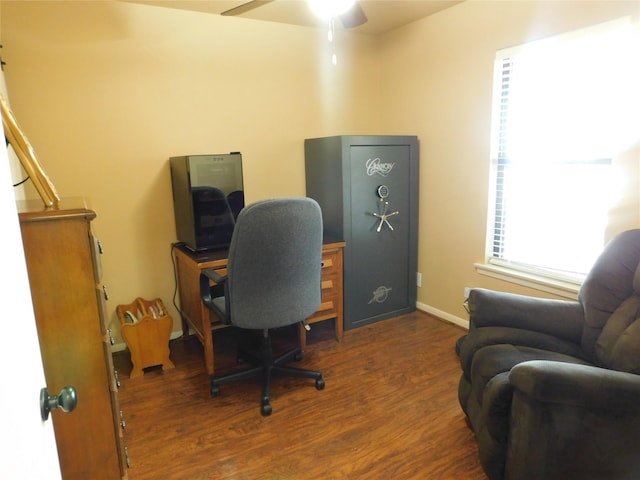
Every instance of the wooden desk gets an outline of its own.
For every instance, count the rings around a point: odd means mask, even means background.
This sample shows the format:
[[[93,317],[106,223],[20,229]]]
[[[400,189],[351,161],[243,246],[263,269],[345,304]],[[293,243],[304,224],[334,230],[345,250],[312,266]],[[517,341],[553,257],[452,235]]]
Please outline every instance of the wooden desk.
[[[178,246],[173,249],[177,276],[182,322],[183,334],[187,336],[190,327],[204,347],[206,371],[210,376],[214,374],[214,363],[213,330],[225,327],[201,301],[199,287],[199,279],[201,270],[209,268],[219,269],[223,275],[227,265],[227,250],[199,253],[194,253],[185,248]],[[337,341],[343,338],[343,249],[346,243],[329,241],[323,244],[322,295],[320,309],[306,321],[310,324],[330,319],[335,319],[335,333]],[[306,345],[306,331],[300,323],[299,330],[300,346],[304,349]]]

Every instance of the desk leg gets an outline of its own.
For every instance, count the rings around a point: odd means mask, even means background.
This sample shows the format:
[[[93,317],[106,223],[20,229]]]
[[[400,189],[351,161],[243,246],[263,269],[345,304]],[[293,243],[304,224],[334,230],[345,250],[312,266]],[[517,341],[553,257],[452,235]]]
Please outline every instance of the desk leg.
[[[207,373],[210,377],[214,375],[214,353],[213,334],[211,314],[202,304],[201,308],[204,310],[201,312],[203,320],[203,329],[201,342],[203,346],[205,359],[205,366]]]
[[[203,347],[204,347],[205,361],[205,367],[207,372],[210,377],[214,375],[214,363],[213,340],[213,331],[210,336],[208,341],[205,340]]]
[[[335,333],[337,341],[341,341],[343,338],[343,334],[344,330],[343,325],[343,318],[341,314],[339,314],[335,319]]]
[[[343,338],[344,329],[343,326],[343,320],[341,315],[334,317],[335,327],[335,336],[337,341],[341,341]],[[299,323],[298,328],[298,332],[300,348],[303,350],[306,348],[307,342],[307,332],[303,325],[303,323]]]
[[[301,321],[298,325],[298,331],[300,350],[304,350],[306,346],[306,334],[307,332],[302,322]]]

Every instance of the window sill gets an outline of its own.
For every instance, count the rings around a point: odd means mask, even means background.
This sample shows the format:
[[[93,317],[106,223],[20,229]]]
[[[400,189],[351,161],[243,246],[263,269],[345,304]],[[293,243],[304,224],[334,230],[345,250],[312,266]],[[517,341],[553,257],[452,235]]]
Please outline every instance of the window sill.
[[[545,277],[531,273],[527,273],[506,267],[487,264],[476,263],[474,265],[476,270],[479,274],[487,276],[552,294],[572,300],[576,300],[581,284],[570,282]]]

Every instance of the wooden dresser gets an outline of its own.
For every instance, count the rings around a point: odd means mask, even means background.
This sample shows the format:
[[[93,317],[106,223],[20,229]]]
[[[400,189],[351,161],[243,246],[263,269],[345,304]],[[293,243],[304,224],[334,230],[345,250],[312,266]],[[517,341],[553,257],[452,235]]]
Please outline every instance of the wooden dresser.
[[[220,269],[224,275],[227,264],[227,250],[219,251],[196,253],[190,251],[183,247],[177,246],[173,250],[178,283],[183,332],[185,336],[192,330],[203,346],[205,366],[208,375],[212,376],[214,372],[214,354],[212,330],[217,328],[224,327],[204,305],[200,299],[199,282],[201,270],[209,268]],[[322,294],[321,304],[318,311],[306,321],[310,324],[335,318],[335,333],[337,341],[343,338],[343,250],[345,243],[341,241],[327,240],[323,243]],[[299,334],[301,348],[306,347],[306,331],[300,323]]]
[[[96,480],[127,479],[128,460],[123,436],[125,423],[118,401],[118,379],[113,367],[110,345],[112,341],[106,311],[107,291],[101,280],[100,243],[92,234],[91,222],[97,215],[87,208],[81,199],[63,199],[58,208],[45,209],[40,201],[18,202],[18,207],[25,254],[47,386],[50,395],[58,395],[63,386],[70,385],[77,389],[77,407],[67,414],[56,408],[51,415],[53,421],[62,476],[66,480]]]

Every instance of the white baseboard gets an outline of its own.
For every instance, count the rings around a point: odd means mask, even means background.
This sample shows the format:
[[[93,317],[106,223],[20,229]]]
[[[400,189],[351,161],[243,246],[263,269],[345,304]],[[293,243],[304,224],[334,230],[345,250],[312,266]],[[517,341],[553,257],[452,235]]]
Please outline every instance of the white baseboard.
[[[448,313],[426,304],[417,301],[416,306],[417,309],[435,316],[451,323],[462,327],[468,329],[469,325],[469,321]],[[113,353],[123,351],[127,348],[126,343],[123,342],[114,344],[111,348]],[[182,330],[172,332],[170,336],[171,341],[182,336]]]
[[[416,306],[417,309],[425,312],[435,316],[451,323],[462,327],[468,330],[469,326],[469,321],[456,316],[438,309],[429,305],[417,301]]]

